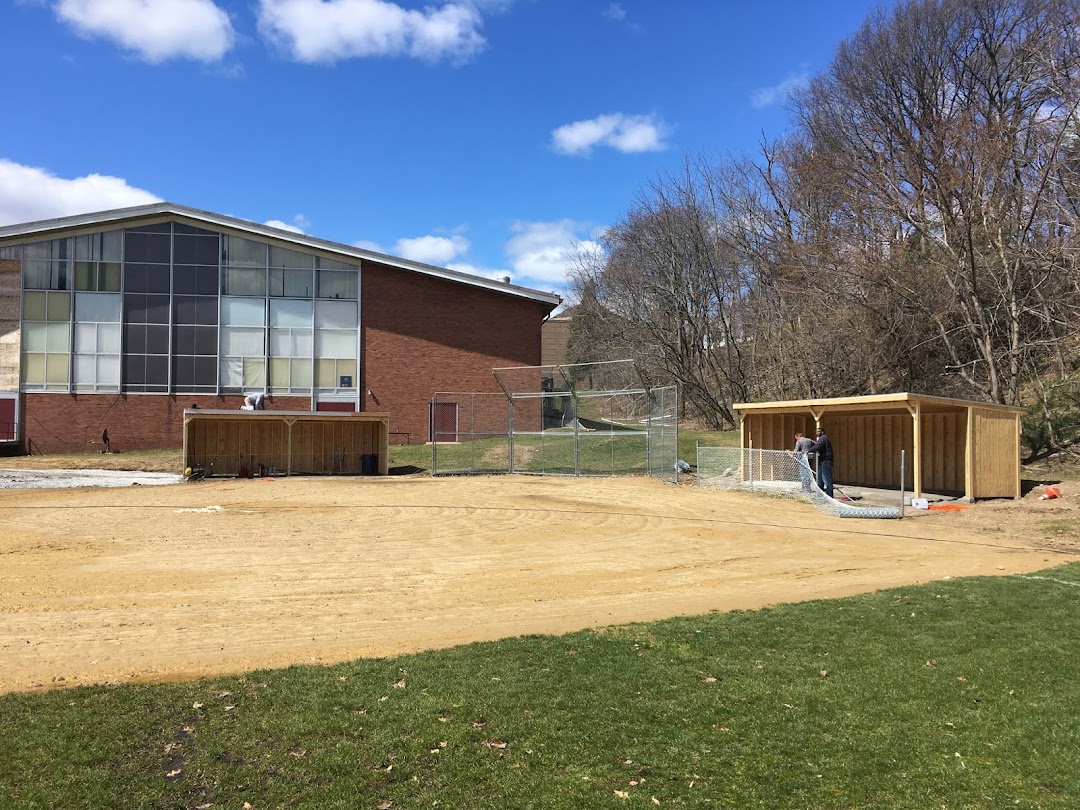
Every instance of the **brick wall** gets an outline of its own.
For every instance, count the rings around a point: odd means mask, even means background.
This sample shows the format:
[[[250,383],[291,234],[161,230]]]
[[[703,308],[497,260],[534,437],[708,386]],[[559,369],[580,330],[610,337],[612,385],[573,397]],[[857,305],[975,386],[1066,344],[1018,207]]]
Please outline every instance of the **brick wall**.
[[[365,262],[361,272],[362,381],[364,410],[390,412],[390,431],[411,433],[411,443],[428,441],[428,403],[435,392],[500,391],[491,371],[493,367],[536,365],[540,362],[542,320],[553,307],[544,303]]]
[[[211,396],[188,394],[179,395],[73,394],[27,393],[24,397],[24,448],[31,453],[83,453],[102,450],[101,431],[107,427],[113,449],[119,451],[145,449],[180,448],[183,444],[183,410],[197,403],[200,408],[237,409],[243,404],[243,395]],[[310,397],[297,397],[267,396],[267,410],[310,410]]]

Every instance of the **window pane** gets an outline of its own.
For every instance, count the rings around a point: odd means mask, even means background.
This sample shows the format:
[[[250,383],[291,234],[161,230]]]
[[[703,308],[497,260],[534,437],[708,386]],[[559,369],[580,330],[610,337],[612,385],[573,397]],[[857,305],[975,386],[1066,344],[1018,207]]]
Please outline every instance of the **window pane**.
[[[313,255],[276,246],[271,245],[269,255],[269,265],[273,268],[284,268],[311,269],[313,266]]]
[[[169,327],[162,325],[148,325],[146,328],[146,353],[154,355],[164,355],[169,353]]]
[[[169,378],[169,358],[165,356],[148,355],[146,358],[146,385],[167,386]]]
[[[358,273],[350,271],[339,271],[317,270],[318,297],[326,299],[356,299],[358,287]]]
[[[240,237],[225,235],[222,239],[222,264],[234,267],[252,267],[265,268],[267,260],[267,245]]]
[[[153,234],[147,236],[147,248],[146,261],[153,263],[166,264],[170,264],[171,254],[171,235],[167,234]]]
[[[145,353],[146,339],[146,327],[138,324],[124,324],[124,349],[127,354],[141,354]]]
[[[70,294],[64,293],[50,293],[47,297],[47,302],[46,306],[47,314],[47,319],[51,321],[66,321],[70,320]]]
[[[144,264],[125,262],[124,267],[124,292],[146,292],[148,284],[148,267]]]
[[[125,356],[123,361],[124,375],[124,383],[129,386],[142,386],[145,382],[145,355],[139,354],[130,354]]]
[[[98,289],[102,291],[115,292],[119,292],[121,288],[121,265],[117,262],[103,263],[98,265]]]
[[[66,385],[68,381],[68,364],[69,356],[66,354],[48,354],[46,357],[46,383],[52,385]]]
[[[218,268],[215,266],[199,266],[197,270],[197,284],[196,293],[200,295],[217,295],[219,291],[218,284]]]
[[[356,332],[344,331],[317,330],[315,340],[315,356],[322,358],[353,358],[357,357]]]
[[[49,323],[47,327],[46,347],[46,351],[50,353],[67,353],[70,349],[70,337],[69,324],[63,323]]]
[[[194,358],[195,380],[195,384],[199,386],[211,388],[216,388],[217,382],[216,376],[217,372],[218,361],[216,356],[210,357],[202,357],[198,356]]]
[[[336,361],[332,360],[317,360],[315,363],[315,383],[316,387],[325,388],[337,388],[337,372]]]
[[[235,388],[240,388],[243,383],[243,362],[241,358],[223,357],[220,363],[220,383],[222,387]]]
[[[96,357],[92,354],[85,355],[76,355],[74,359],[74,366],[73,370],[74,378],[75,385],[93,385],[96,381],[97,376],[96,371]]]
[[[221,330],[221,355],[238,356],[264,355],[264,333],[262,329],[228,327]]]
[[[112,355],[97,355],[97,380],[99,387],[105,385],[112,387],[117,387],[120,383],[120,355],[116,354]]]
[[[44,321],[46,318],[46,294],[43,292],[25,292],[23,299],[23,316],[24,320],[31,320]]]
[[[357,314],[357,303],[350,301],[318,301],[316,307],[316,318],[315,327],[320,328],[355,329],[358,323]]]
[[[243,358],[243,384],[245,388],[258,390],[262,390],[265,386],[265,370],[263,358]]]
[[[286,388],[290,386],[289,377],[289,360],[285,359],[271,358],[269,366],[269,384],[271,388]]]
[[[75,295],[75,320],[85,322],[95,321],[100,322],[119,322],[121,318],[121,298],[119,294],[86,293],[80,293]]]
[[[121,349],[121,326],[118,324],[99,324],[97,328],[98,333],[97,342],[97,352],[119,353]]]
[[[270,325],[276,327],[310,327],[312,320],[312,302],[299,300],[270,300]]]
[[[78,323],[75,325],[74,340],[74,351],[78,353],[97,353],[98,337],[97,325],[92,323]]]
[[[173,352],[178,355],[194,355],[196,342],[195,333],[196,327],[179,325],[174,327],[173,346]]]
[[[228,295],[266,296],[266,269],[238,268],[229,267],[222,270],[222,293]]]
[[[358,274],[358,265],[319,256],[316,256],[316,267],[322,269],[351,271]]]
[[[30,353],[24,355],[23,370],[23,380],[28,383],[43,384],[45,381],[45,355],[42,353]]]
[[[265,306],[263,300],[246,298],[221,298],[221,321],[224,326],[262,326],[265,322]]]
[[[311,269],[305,270],[270,268],[270,296],[301,298],[311,298],[313,289],[313,277]]]
[[[193,324],[197,322],[196,315],[196,303],[198,299],[193,296],[175,296],[173,300],[174,312],[173,322],[179,324]]]
[[[154,293],[169,293],[171,288],[170,283],[170,268],[166,265],[147,265],[147,280],[146,291]]]
[[[75,261],[74,277],[75,279],[74,286],[76,290],[97,290],[97,267],[95,263],[83,261]]]
[[[22,344],[23,351],[32,352],[44,352],[46,348],[47,324],[43,323],[30,323],[28,322],[23,324],[23,329]]]
[[[295,387],[310,387],[312,378],[312,362],[310,359],[294,358],[290,360],[291,378],[291,385]]]
[[[217,339],[217,327],[211,327],[199,326],[195,328],[195,349],[194,353],[198,355],[216,355],[218,346]]]
[[[165,324],[169,323],[169,297],[165,295],[146,295],[146,323],[152,323]]]

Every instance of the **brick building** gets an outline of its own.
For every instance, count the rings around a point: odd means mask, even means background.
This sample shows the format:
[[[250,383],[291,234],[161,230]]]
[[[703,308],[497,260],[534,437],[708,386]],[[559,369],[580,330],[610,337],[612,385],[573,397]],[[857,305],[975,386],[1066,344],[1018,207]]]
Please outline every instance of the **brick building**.
[[[430,397],[438,391],[497,391],[493,367],[536,365],[541,361],[541,322],[560,302],[559,296],[172,204],[158,204],[0,227],[0,440],[32,452],[84,452],[99,449],[104,428],[119,450],[180,447],[184,408],[238,408],[246,394],[264,392],[271,409],[389,411],[392,441],[425,442],[431,437]]]

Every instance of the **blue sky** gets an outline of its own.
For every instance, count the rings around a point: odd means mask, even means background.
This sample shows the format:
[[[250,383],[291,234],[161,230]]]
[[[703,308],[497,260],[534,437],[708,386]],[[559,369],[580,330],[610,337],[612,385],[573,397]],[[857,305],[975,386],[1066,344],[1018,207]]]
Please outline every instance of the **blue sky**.
[[[717,158],[751,153],[762,136],[778,138],[788,125],[784,92],[826,68],[839,42],[854,32],[877,2],[784,0],[756,3],[727,0],[427,0],[17,0],[0,9],[6,116],[0,130],[0,225],[165,200],[491,277],[510,275],[516,284],[562,292],[570,256],[627,212],[643,184],[679,167],[687,153]]]

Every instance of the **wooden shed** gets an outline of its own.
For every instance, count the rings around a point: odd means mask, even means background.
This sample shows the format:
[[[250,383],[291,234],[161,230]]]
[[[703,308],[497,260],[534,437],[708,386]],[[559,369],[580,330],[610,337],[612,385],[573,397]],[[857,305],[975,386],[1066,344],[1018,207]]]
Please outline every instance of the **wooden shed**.
[[[389,414],[368,412],[290,411],[186,409],[184,413],[184,467],[208,467],[213,462],[213,473],[229,475],[281,475],[300,474],[387,475],[388,469]]]
[[[1020,469],[1020,421],[1025,409],[909,393],[852,397],[735,404],[740,420],[741,445],[748,449],[792,449],[794,432],[800,431],[812,438],[817,425],[824,429],[834,446],[834,478],[838,483],[868,486],[899,487],[901,451],[905,453],[905,488],[920,498],[924,492],[961,495],[967,499],[1021,496]]]

